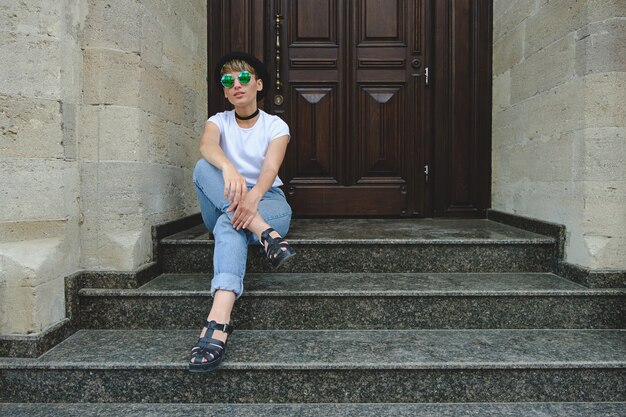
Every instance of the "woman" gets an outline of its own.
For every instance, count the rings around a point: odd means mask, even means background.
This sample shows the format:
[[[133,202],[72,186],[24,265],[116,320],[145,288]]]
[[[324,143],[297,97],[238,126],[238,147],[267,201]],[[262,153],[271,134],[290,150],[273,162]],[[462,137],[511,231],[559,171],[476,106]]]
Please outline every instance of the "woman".
[[[248,244],[262,242],[269,261],[275,269],[296,253],[282,237],[288,232],[291,215],[291,210],[280,187],[283,183],[277,175],[285,154],[289,138],[289,128],[282,119],[259,110],[256,101],[263,98],[269,77],[264,65],[253,56],[240,52],[232,52],[220,58],[213,76],[234,109],[214,115],[207,122],[201,139],[200,150],[203,157],[196,165],[193,176],[203,220],[208,229],[213,231],[215,241],[214,258],[214,276],[211,283],[212,307],[197,344],[193,349],[189,367],[190,371],[211,371],[223,361],[227,337],[234,329],[229,323],[234,302],[242,295]]]

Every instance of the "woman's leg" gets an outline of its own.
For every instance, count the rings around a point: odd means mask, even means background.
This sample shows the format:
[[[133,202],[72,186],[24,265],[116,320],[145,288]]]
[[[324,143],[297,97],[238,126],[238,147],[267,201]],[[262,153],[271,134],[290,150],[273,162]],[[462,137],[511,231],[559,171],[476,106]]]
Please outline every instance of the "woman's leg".
[[[214,267],[214,276],[211,282],[211,294],[213,298],[213,304],[206,320],[228,325],[235,300],[240,296],[243,290],[243,279],[247,256],[247,235],[245,231],[238,231],[233,228],[229,218],[233,215],[226,214],[226,210],[230,204],[223,196],[224,183],[221,171],[204,160],[199,160],[194,170],[193,178],[204,223],[212,231],[215,242],[213,263]],[[227,334],[218,330],[214,330],[212,338],[226,342]],[[204,326],[199,337],[203,337],[208,329]]]
[[[220,171],[204,160],[197,162],[193,177],[204,221],[208,228],[212,228],[215,241],[214,258],[214,277],[211,284],[211,293],[213,297],[213,304],[207,320],[219,323],[229,323],[231,314],[235,300],[239,298],[243,291],[243,278],[245,274],[248,242],[258,243],[262,232],[271,227],[277,230],[270,235],[276,238],[287,233],[291,216],[291,210],[282,191],[277,188],[270,189],[263,198],[259,205],[259,213],[248,228],[248,231],[234,229],[230,221],[233,213],[225,213],[230,204],[223,196],[224,181]],[[226,342],[227,334],[218,330],[214,330],[212,337]],[[201,333],[200,337],[204,336],[208,329],[204,328]]]

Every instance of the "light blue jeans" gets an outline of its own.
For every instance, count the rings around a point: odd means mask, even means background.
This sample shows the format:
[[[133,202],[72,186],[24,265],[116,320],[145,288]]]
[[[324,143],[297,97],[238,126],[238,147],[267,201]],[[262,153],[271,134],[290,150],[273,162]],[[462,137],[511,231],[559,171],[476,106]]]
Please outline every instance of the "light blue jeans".
[[[228,199],[224,198],[224,182],[222,172],[202,158],[197,163],[194,170],[193,177],[202,217],[205,225],[213,234],[215,242],[213,263],[214,269],[214,274],[211,284],[211,296],[218,290],[226,290],[234,292],[238,300],[243,291],[243,279],[245,274],[248,249],[248,244],[260,244],[256,235],[246,229],[236,230],[230,221],[235,211],[225,212],[230,205]],[[258,207],[258,211],[262,218],[282,236],[286,235],[289,229],[292,212],[281,189],[273,186],[263,197]]]

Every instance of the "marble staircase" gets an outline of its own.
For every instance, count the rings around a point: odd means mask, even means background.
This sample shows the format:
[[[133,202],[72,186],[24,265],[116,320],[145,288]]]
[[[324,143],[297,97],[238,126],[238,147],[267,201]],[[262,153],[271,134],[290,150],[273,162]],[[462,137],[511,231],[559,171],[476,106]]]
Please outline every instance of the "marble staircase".
[[[79,331],[38,358],[0,358],[0,415],[199,415],[260,416],[278,415],[383,416],[626,416],[626,288],[590,289],[554,274],[559,249],[555,239],[488,220],[323,220],[299,219],[294,221],[288,238],[299,254],[279,272],[271,272],[258,248],[250,248],[245,294],[236,304],[233,320],[236,330],[230,338],[225,363],[213,374],[193,374],[186,371],[187,358],[211,303],[208,295],[213,241],[201,224],[160,238],[157,250],[160,274],[137,288],[101,280],[80,290],[77,304]]]

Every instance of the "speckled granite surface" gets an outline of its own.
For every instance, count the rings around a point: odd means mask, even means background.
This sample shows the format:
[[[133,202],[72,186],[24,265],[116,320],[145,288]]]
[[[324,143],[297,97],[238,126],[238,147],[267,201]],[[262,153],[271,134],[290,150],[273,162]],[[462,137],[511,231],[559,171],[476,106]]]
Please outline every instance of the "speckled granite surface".
[[[287,237],[297,250],[298,256],[283,268],[282,272],[519,272],[553,271],[556,246],[555,239],[487,220],[429,219],[402,220],[396,219],[298,219],[293,221],[291,229]],[[209,272],[212,267],[212,239],[202,224],[161,240],[160,251],[163,256],[162,265],[164,272]],[[248,272],[270,272],[267,262],[256,247],[250,247],[248,259]]]
[[[531,273],[553,271],[558,250],[555,239],[484,220],[295,220],[289,237],[299,254],[280,274],[248,274],[245,293],[234,311],[236,332],[231,336],[225,362],[214,374],[193,374],[185,369],[189,354],[209,305],[207,275],[164,275],[138,289],[124,281],[117,289],[114,276],[94,275],[93,280],[101,289],[84,289],[72,295],[71,308],[80,312],[83,326],[140,328],[144,330],[81,330],[38,359],[0,359],[0,402],[129,402],[104,411],[125,414],[152,412],[137,402],[284,403],[279,405],[259,405],[251,415],[321,415],[335,411],[345,415],[516,415],[551,415],[599,412],[609,416],[624,409],[602,404],[584,405],[544,404],[482,404],[416,409],[427,404],[396,404],[392,403],[467,402],[626,401],[626,331],[590,328],[624,328],[624,290],[591,290],[550,274]],[[150,271],[209,271],[213,244],[202,225],[165,239],[158,247],[159,264]],[[252,247],[248,272],[269,272],[266,260]],[[169,415],[192,415],[196,411],[169,404],[158,410]],[[372,409],[365,404],[344,405],[342,410],[332,405],[292,405],[291,403],[376,403]],[[217,403],[233,416],[252,411]],[[18,413],[16,408],[0,404],[0,412]],[[458,274],[462,272],[505,272],[517,274]],[[161,237],[175,226],[154,232]],[[518,330],[469,330],[492,327]],[[68,404],[53,411],[70,410],[73,404]],[[544,328],[540,330],[519,330],[525,327]]]
[[[551,274],[518,273],[514,274],[412,274],[406,273],[384,274],[300,274],[270,273],[266,274],[249,274],[246,278],[246,291],[234,308],[233,319],[239,329],[368,329],[393,328],[397,329],[440,328],[623,328],[626,315],[626,290],[591,290]],[[145,328],[194,329],[198,327],[209,310],[211,300],[208,294],[209,279],[206,274],[165,274],[138,289],[81,289],[81,305],[84,328]]]
[[[35,369],[1,371],[0,402],[154,402],[295,403],[344,402],[352,403],[491,402],[590,402],[626,402],[626,373],[619,369],[564,369],[382,370],[237,370],[219,369],[210,375],[191,373],[183,369],[108,370],[65,370]]]
[[[478,272],[552,272],[554,244],[520,245],[514,244],[395,244],[379,244],[293,245],[297,255],[281,268],[281,272]],[[164,258],[162,266],[164,272],[212,272],[212,245],[206,244],[173,245],[161,247]],[[250,247],[247,262],[247,272],[272,272],[268,263],[257,247]]]
[[[483,219],[294,219],[287,237],[292,243],[299,244],[355,244],[378,243],[479,243],[555,243],[553,238]],[[204,225],[198,225],[163,239],[163,243],[196,243],[210,240],[210,236]]]
[[[0,415],[40,417],[48,416],[85,417],[97,416],[102,417],[137,416],[170,417],[201,417],[211,416],[238,417],[279,417],[283,416],[304,417],[378,417],[383,416],[406,417],[619,417],[626,415],[626,404],[622,403],[519,403],[485,404],[469,403],[471,404],[0,404]]]
[[[400,330],[322,331],[240,330],[231,335],[228,357],[222,368],[235,370],[318,369],[457,369],[527,368],[548,369],[564,367],[569,368],[626,368],[626,330]],[[29,368],[48,369],[185,369],[189,349],[194,343],[199,331],[183,330],[81,330],[39,358],[22,363],[0,359],[0,367],[25,366]]]

